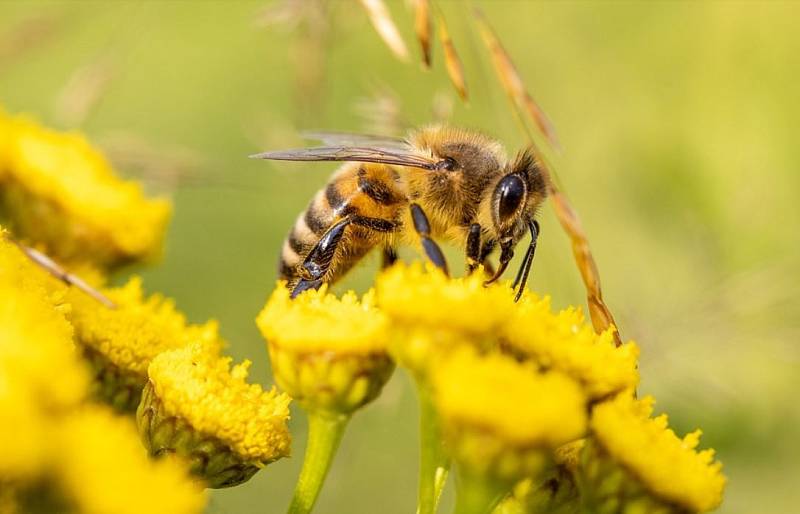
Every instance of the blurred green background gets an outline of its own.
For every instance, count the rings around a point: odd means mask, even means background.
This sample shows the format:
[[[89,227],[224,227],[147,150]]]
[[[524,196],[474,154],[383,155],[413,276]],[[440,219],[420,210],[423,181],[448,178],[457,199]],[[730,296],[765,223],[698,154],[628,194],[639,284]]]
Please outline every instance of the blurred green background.
[[[566,190],[581,216],[602,274],[605,295],[624,335],[642,346],[642,393],[652,393],[680,433],[702,426],[705,446],[715,446],[730,479],[722,513],[796,512],[800,503],[800,415],[795,394],[800,384],[799,248],[800,134],[800,3],[545,3],[479,1],[535,95],[557,127],[565,152],[553,159]],[[466,107],[457,99],[447,79],[437,46],[431,73],[419,69],[410,13],[402,1],[388,3],[415,59],[400,64],[379,39],[356,2],[330,1],[321,16],[305,2],[5,2],[0,3],[0,101],[9,112],[29,112],[52,126],[81,129],[108,152],[124,174],[141,177],[151,191],[172,194],[176,209],[163,261],[141,271],[148,289],[172,295],[195,322],[218,317],[235,359],[253,359],[253,380],[271,384],[266,349],[252,321],[274,284],[276,260],[285,231],[334,166],[271,163],[246,159],[255,151],[300,145],[299,129],[390,130],[446,118],[499,137],[513,153],[524,142],[463,2],[439,2],[465,65],[472,98]],[[414,511],[416,479],[416,401],[408,380],[398,372],[379,400],[354,418],[319,503],[318,513],[406,513]],[[284,512],[303,454],[305,417],[294,409],[294,457],[269,466],[246,485],[212,493],[209,513]],[[547,207],[532,282],[533,289],[552,294],[556,306],[585,303],[582,287],[565,236]],[[369,285],[378,261],[373,257],[338,287],[363,289]]]

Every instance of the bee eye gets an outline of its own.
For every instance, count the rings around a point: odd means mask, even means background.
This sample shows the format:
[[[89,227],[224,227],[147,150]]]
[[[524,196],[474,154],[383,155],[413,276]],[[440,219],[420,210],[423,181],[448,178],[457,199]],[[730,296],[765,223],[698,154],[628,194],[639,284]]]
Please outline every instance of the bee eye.
[[[436,164],[436,169],[439,170],[452,171],[456,169],[457,165],[456,161],[449,157],[447,157],[437,163]]]
[[[506,175],[500,182],[497,187],[496,192],[498,215],[501,220],[505,220],[515,213],[519,207],[525,196],[526,190],[523,180],[518,175]]]

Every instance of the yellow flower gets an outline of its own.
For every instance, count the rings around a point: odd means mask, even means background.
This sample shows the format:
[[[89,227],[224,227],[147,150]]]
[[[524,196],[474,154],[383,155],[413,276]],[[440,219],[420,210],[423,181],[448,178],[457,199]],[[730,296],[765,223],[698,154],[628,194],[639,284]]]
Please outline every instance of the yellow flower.
[[[617,463],[654,497],[662,501],[664,511],[677,512],[683,508],[691,512],[704,512],[716,508],[721,502],[726,479],[721,472],[722,464],[714,460],[714,450],[696,451],[701,431],[692,432],[681,439],[668,427],[666,414],[651,418],[654,401],[652,397],[636,400],[626,395],[620,395],[616,399],[598,405],[594,408],[590,424],[597,446],[590,454],[592,460],[611,459]],[[590,483],[597,483],[598,479],[593,473],[588,473]],[[681,508],[669,510],[669,505],[676,505]],[[609,476],[609,472],[602,472],[604,476]]]
[[[3,239],[0,229],[0,478],[32,476],[47,464],[47,450],[43,445],[50,422],[49,416],[71,409],[85,398],[89,376],[74,348],[72,329],[58,305],[63,290],[50,283],[47,275],[30,263],[18,249]]]
[[[138,405],[141,392],[147,378],[147,369],[154,357],[165,351],[182,347],[193,342],[198,342],[213,352],[218,352],[223,344],[218,335],[216,322],[211,321],[203,325],[191,325],[176,308],[173,301],[157,294],[145,298],[139,278],[133,278],[124,287],[102,290],[116,305],[116,309],[110,309],[78,290],[70,290],[67,297],[72,307],[69,318],[75,328],[76,340],[85,356],[91,364],[94,372],[93,395],[110,403],[118,409],[124,411],[134,411]]]
[[[632,389],[638,384],[639,378],[637,363],[639,352],[638,346],[632,341],[618,348],[614,344],[612,328],[599,335],[586,322],[580,309],[571,307],[556,314],[552,314],[549,298],[540,299],[528,294],[518,305],[512,319],[501,327],[510,352],[519,357],[531,359],[543,368],[560,370],[580,382],[592,399],[600,399],[627,389]]]
[[[12,227],[19,236],[41,245],[50,256],[66,262],[83,262],[88,260],[104,267],[114,267],[128,262],[146,259],[159,252],[171,208],[167,200],[148,200],[137,183],[119,179],[103,155],[89,144],[83,136],[73,133],[60,133],[47,129],[24,117],[17,117],[0,122],[0,133],[4,142],[0,174],[0,210],[10,219]]]
[[[434,402],[441,417],[445,439],[455,460],[474,473],[491,475],[506,480],[513,480],[535,474],[552,455],[552,449],[582,436],[586,429],[586,399],[578,384],[559,372],[539,372],[508,357],[496,354],[479,356],[472,350],[462,349],[452,353],[438,363],[432,376]]]
[[[360,301],[352,291],[339,298],[327,293],[325,286],[318,291],[309,291],[292,300],[284,284],[280,282],[257,319],[257,324],[267,341],[274,375],[280,387],[286,391],[307,410],[318,410],[339,413],[350,413],[377,397],[394,367],[386,352],[387,334],[387,319],[375,306],[374,292],[367,293]]]
[[[192,460],[193,472],[206,480],[212,488],[235,485],[248,479],[261,467],[280,458],[288,456],[290,451],[290,437],[286,424],[289,414],[289,397],[273,390],[263,391],[260,385],[246,383],[250,361],[230,367],[231,358],[223,358],[198,344],[192,344],[183,348],[162,353],[154,359],[149,368],[149,379],[137,416],[144,442],[152,455],[175,452]],[[201,453],[206,453],[205,458],[198,458]]]
[[[202,512],[206,499],[200,487],[189,480],[184,468],[174,461],[152,462],[143,452],[133,424],[126,418],[114,417],[106,408],[94,407],[78,411],[61,422],[57,428],[55,468],[56,478],[64,497],[79,512],[113,514],[189,514]]]
[[[513,292],[508,286],[499,284],[484,287],[485,276],[479,272],[463,278],[449,278],[440,271],[429,266],[425,268],[419,263],[408,265],[400,263],[383,272],[378,278],[376,286],[379,307],[391,318],[393,334],[390,351],[400,364],[412,371],[418,378],[427,374],[430,363],[435,360],[435,354],[465,343],[476,345],[496,345],[496,338],[504,324],[508,323],[514,311]]]

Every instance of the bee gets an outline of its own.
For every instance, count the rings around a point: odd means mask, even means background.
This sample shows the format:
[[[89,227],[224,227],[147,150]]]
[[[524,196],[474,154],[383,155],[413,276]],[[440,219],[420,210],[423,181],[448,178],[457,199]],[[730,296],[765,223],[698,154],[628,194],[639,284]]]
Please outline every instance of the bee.
[[[286,281],[294,297],[302,292],[339,279],[373,249],[382,249],[384,267],[397,260],[396,248],[402,244],[420,244],[428,260],[447,274],[448,265],[436,239],[451,242],[465,250],[467,272],[472,273],[482,264],[489,275],[486,285],[501,278],[513,256],[516,245],[529,231],[531,239],[513,285],[518,301],[527,282],[540,230],[535,216],[546,195],[546,182],[540,166],[530,148],[509,161],[499,142],[477,132],[449,126],[432,126],[413,131],[405,138],[397,138],[336,133],[309,133],[326,146],[261,153],[251,157],[263,159],[297,161],[344,161],[323,189],[317,192],[304,212],[299,215],[283,244],[279,265],[279,276]],[[494,271],[488,256],[499,247],[499,266]]]

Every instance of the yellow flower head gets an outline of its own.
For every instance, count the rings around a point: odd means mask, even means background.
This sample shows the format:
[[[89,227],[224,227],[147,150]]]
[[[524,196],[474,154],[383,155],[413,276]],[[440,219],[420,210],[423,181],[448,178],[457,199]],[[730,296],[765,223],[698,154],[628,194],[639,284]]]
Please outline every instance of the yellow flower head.
[[[580,382],[592,399],[600,399],[627,389],[632,389],[638,384],[639,376],[637,366],[639,350],[635,343],[630,342],[619,348],[615,347],[611,329],[599,335],[586,323],[580,309],[570,308],[555,314],[551,311],[549,298],[540,299],[529,295],[520,302],[512,320],[503,326],[504,337],[511,352],[519,357],[531,359],[543,368],[560,370]]]
[[[485,287],[483,274],[477,272],[465,278],[449,278],[437,269],[430,267],[425,268],[419,263],[408,265],[399,263],[381,274],[377,280],[378,304],[391,320],[394,336],[391,340],[390,351],[397,361],[420,377],[426,377],[430,363],[434,361],[437,353],[445,352],[464,343],[480,346],[485,344],[494,345],[502,325],[508,322],[515,308],[512,289],[500,284]]]
[[[679,506],[692,512],[704,512],[716,508],[721,502],[726,479],[721,472],[722,464],[714,460],[714,450],[696,451],[701,431],[692,432],[681,439],[668,427],[666,414],[651,418],[654,401],[652,397],[637,400],[625,395],[619,395],[616,399],[595,406],[590,424],[597,442],[607,455],[635,477],[651,494],[665,503]]]
[[[114,514],[200,514],[207,500],[200,487],[189,480],[186,470],[175,461],[150,461],[142,450],[135,428],[128,418],[114,417],[106,408],[94,407],[78,411],[61,422],[56,430],[55,473],[64,497],[78,512]]]
[[[133,278],[124,287],[102,290],[116,305],[116,309],[110,309],[78,290],[70,290],[68,296],[72,309],[69,317],[75,328],[76,339],[85,355],[92,364],[96,375],[94,395],[125,411],[133,411],[138,404],[141,390],[146,381],[147,369],[154,357],[167,350],[179,348],[195,341],[207,347],[209,352],[218,352],[223,344],[218,335],[216,322],[211,321],[203,325],[191,325],[176,308],[173,301],[156,294],[144,298],[139,278]]]
[[[42,445],[50,421],[49,417],[72,408],[83,400],[87,392],[89,376],[72,343],[72,329],[57,304],[64,290],[52,289],[46,274],[31,264],[17,248],[3,239],[0,230],[0,477],[30,476],[46,465],[47,449]]]
[[[376,397],[391,374],[393,365],[386,352],[388,323],[386,318],[375,306],[375,296],[373,292],[366,293],[361,300],[351,291],[340,298],[328,293],[326,286],[318,291],[308,291],[293,300],[284,284],[280,282],[257,319],[258,326],[267,341],[274,375],[277,383],[306,409],[344,413],[350,413]]]
[[[149,369],[149,380],[137,416],[144,441],[153,455],[171,451],[193,459],[193,471],[215,487],[234,485],[250,478],[255,472],[266,464],[290,454],[290,437],[286,423],[288,419],[290,398],[284,394],[278,394],[276,390],[264,391],[260,385],[246,383],[250,361],[230,367],[231,358],[222,358],[196,343],[180,349],[164,352],[154,359]],[[209,452],[208,459],[197,459],[198,452]]]
[[[65,262],[93,262],[104,267],[112,267],[129,262],[145,259],[159,252],[171,208],[167,201],[146,199],[138,183],[119,180],[103,155],[89,144],[83,136],[73,133],[60,133],[47,129],[24,117],[17,117],[0,123],[0,133],[4,142],[0,173],[0,211],[5,213],[18,235],[43,246],[48,254]]]
[[[432,375],[434,401],[442,421],[444,433],[455,459],[463,466],[482,474],[488,471],[505,479],[515,479],[535,473],[556,447],[582,436],[586,429],[586,399],[579,385],[567,376],[557,372],[541,373],[508,357],[496,354],[479,356],[473,350],[463,349],[451,353],[438,363]]]

